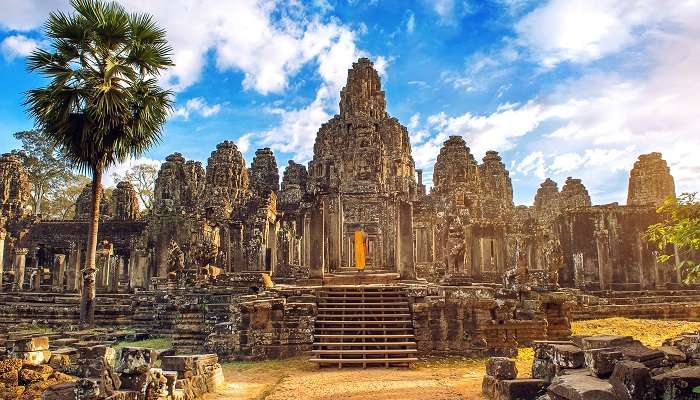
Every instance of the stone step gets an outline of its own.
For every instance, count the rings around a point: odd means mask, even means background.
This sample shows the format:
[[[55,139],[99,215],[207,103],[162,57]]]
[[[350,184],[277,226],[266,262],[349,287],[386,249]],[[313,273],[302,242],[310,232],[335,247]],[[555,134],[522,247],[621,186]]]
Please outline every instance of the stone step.
[[[383,331],[386,332],[393,331],[391,332],[400,331],[406,331],[413,332],[413,327],[320,327],[322,328],[317,328],[317,332],[323,333],[325,332],[348,331],[373,332]]]
[[[375,354],[413,354],[417,353],[417,349],[391,349],[369,350],[358,349],[352,350],[330,350],[314,349],[311,353],[318,354],[333,354],[352,355]]]
[[[309,361],[314,363],[321,364],[339,364],[339,367],[345,364],[375,364],[379,363],[388,365],[398,363],[406,363],[415,362],[419,359],[412,357],[406,357],[404,358],[384,358],[356,359],[338,358],[334,359],[314,358],[309,359]]]
[[[340,302],[325,302],[321,303],[324,307],[331,306],[345,307],[349,306],[358,307],[362,306],[377,307],[382,307],[403,306],[408,307],[408,302],[404,301],[402,302],[398,301],[388,302],[377,302],[374,301],[370,302],[360,302],[356,303]]]
[[[312,346],[323,347],[387,347],[415,347],[417,342],[407,341],[402,341],[400,342],[315,342]]]
[[[323,339],[364,339],[362,340],[371,339],[403,339],[414,338],[414,334],[393,334],[371,335],[354,335],[332,334],[323,334],[319,335],[315,335],[316,338]]]
[[[407,313],[386,313],[388,314],[380,313],[375,313],[373,314],[347,314],[343,315],[323,314],[319,314],[316,318],[327,319],[336,319],[336,321],[339,317],[350,318],[398,318],[406,318],[410,320],[411,315]]]
[[[393,320],[379,321],[360,321],[352,320],[354,321],[340,320],[321,320],[317,319],[315,323],[328,324],[333,324],[362,325],[387,325],[412,324],[412,320],[409,319],[405,320],[397,320],[391,321]]]
[[[390,311],[401,312],[405,313],[409,311],[407,307],[334,307],[319,307],[318,312],[329,312],[333,313],[342,312],[344,314],[348,312],[364,312],[381,311],[384,313],[389,313]]]

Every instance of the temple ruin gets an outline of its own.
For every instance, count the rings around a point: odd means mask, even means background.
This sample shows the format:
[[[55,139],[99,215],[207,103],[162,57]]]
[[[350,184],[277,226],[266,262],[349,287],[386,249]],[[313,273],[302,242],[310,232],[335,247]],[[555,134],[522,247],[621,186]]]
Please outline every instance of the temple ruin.
[[[512,355],[518,346],[540,339],[557,340],[570,335],[569,320],[595,314],[700,319],[699,288],[683,284],[675,262],[658,263],[654,246],[643,237],[646,227],[660,219],[654,208],[666,197],[676,195],[672,175],[660,153],[641,155],[630,172],[628,204],[593,205],[583,182],[570,176],[562,186],[547,178],[537,190],[532,206],[514,205],[511,177],[499,153],[490,150],[478,161],[462,136],[451,136],[444,142],[435,162],[432,187],[428,192],[413,161],[408,129],[388,114],[379,76],[369,59],[360,58],[348,72],[347,84],[340,93],[340,112],[319,128],[308,167],[290,160],[281,175],[272,149],[258,149],[249,167],[235,143],[226,140],[215,147],[205,165],[174,152],[161,164],[156,181],[152,211],[143,216],[132,184],[120,181],[100,209],[96,316],[98,324],[120,327],[135,326],[172,337],[178,352],[210,351],[223,359],[265,359],[314,352],[316,362],[338,362],[333,354],[345,351],[326,342],[341,315],[333,310],[354,306],[346,298],[395,299],[397,346],[384,345],[378,363],[402,362],[425,354]],[[29,199],[31,185],[19,159],[7,153],[0,160],[0,326],[32,321],[55,326],[76,323],[89,217],[89,187],[78,199],[73,220],[46,220],[32,214]],[[631,293],[645,293],[651,301],[631,307],[623,301]],[[684,295],[696,299],[680,311],[663,308]],[[406,353],[409,358],[391,358]]]

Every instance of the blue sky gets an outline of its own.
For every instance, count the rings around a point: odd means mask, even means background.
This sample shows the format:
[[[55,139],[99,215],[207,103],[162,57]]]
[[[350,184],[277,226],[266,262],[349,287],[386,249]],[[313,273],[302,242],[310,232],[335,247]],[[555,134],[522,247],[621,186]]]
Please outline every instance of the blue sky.
[[[257,147],[273,147],[281,170],[289,158],[304,163],[311,159],[314,137],[319,126],[337,112],[339,91],[345,82],[347,70],[360,55],[372,58],[382,77],[389,112],[410,129],[414,159],[430,183],[433,163],[441,145],[449,135],[463,135],[478,160],[490,149],[499,151],[513,179],[515,202],[530,205],[537,187],[548,176],[562,185],[567,176],[581,177],[595,203],[625,202],[628,173],[638,155],[659,150],[670,164],[678,191],[697,191],[700,187],[700,37],[700,0],[666,1],[637,0],[615,1],[555,0],[544,2],[521,0],[446,0],[418,1],[384,0],[249,1],[121,0],[126,9],[152,13],[167,31],[177,65],[162,78],[162,84],[176,90],[176,109],[166,126],[164,141],[135,162],[158,162],[177,150],[188,158],[205,161],[216,144],[224,140],[236,141],[249,163]],[[48,46],[39,29],[51,10],[70,8],[65,0],[0,0],[0,152],[17,147],[11,133],[33,127],[22,107],[22,92],[42,84],[41,79],[26,72],[25,57],[36,46]],[[114,170],[121,171],[129,165],[119,165]]]

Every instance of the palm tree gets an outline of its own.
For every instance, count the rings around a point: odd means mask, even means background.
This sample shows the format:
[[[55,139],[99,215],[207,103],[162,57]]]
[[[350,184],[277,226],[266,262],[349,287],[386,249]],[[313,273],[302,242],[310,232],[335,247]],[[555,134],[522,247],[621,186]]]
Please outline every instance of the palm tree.
[[[52,12],[44,26],[45,35],[51,42],[51,50],[36,49],[28,58],[28,70],[38,72],[48,79],[47,86],[26,92],[25,107],[49,140],[59,147],[77,168],[92,173],[92,208],[87,244],[86,262],[82,272],[83,280],[80,313],[80,327],[94,327],[95,268],[99,212],[102,189],[102,175],[106,168],[129,157],[137,157],[160,139],[163,125],[172,109],[171,91],[160,89],[156,80],[161,71],[173,64],[170,57],[171,49],[167,43],[165,31],[157,26],[151,15],[130,13],[117,3],[107,3],[97,0],[72,0],[73,13]]]

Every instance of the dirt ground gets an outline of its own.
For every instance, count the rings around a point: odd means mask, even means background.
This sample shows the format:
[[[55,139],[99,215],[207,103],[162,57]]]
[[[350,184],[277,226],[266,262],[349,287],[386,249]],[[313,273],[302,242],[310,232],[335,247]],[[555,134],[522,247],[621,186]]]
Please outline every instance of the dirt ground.
[[[211,395],[206,400],[240,399],[245,400],[371,400],[375,399],[424,400],[482,399],[480,394],[485,359],[467,359],[457,358],[424,360],[414,364],[409,368],[370,368],[366,369],[356,368],[316,368],[303,357],[278,361],[225,363],[223,367],[226,383],[219,393]],[[700,323],[677,321],[631,320],[620,318],[579,322],[573,323],[572,330],[574,334],[618,334],[635,336],[647,345],[658,346],[666,338],[688,331],[700,329]],[[521,349],[516,362],[520,377],[528,377],[533,354],[531,349]]]

